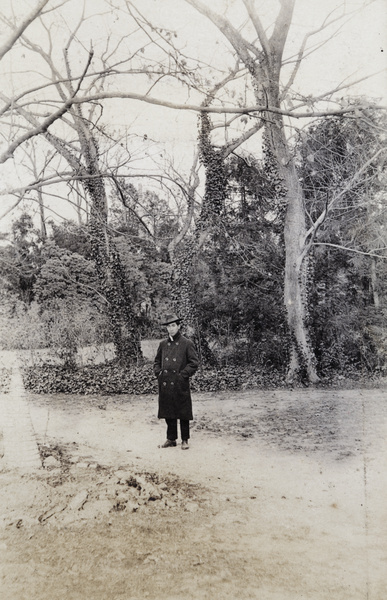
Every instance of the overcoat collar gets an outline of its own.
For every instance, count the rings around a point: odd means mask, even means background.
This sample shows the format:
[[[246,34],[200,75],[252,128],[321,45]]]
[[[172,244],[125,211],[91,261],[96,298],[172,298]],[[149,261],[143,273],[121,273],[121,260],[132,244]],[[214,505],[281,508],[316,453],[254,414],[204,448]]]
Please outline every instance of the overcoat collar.
[[[169,341],[176,341],[181,337],[181,333],[180,330],[173,336],[168,336]]]

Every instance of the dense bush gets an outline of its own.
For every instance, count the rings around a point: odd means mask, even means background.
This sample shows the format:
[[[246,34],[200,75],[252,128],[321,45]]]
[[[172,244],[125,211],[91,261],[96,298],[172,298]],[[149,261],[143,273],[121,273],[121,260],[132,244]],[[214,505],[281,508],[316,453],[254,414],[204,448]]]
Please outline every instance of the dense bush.
[[[30,392],[42,394],[48,393],[91,394],[109,395],[118,394],[157,394],[157,381],[153,374],[152,365],[149,363],[139,367],[126,368],[111,364],[88,366],[77,369],[67,369],[63,366],[49,365],[27,368],[24,372],[24,384]],[[250,367],[228,367],[200,371],[192,378],[191,387],[193,391],[204,392],[251,389],[262,387],[277,387],[283,384],[283,376],[276,371],[266,372]]]
[[[150,394],[156,391],[156,381],[150,365],[140,367],[126,368],[113,364],[95,365],[82,367],[78,369],[72,369],[56,365],[46,365],[27,368],[24,372],[24,383],[26,388],[35,393],[58,393],[81,394],[100,394],[104,395],[128,393],[137,394]]]

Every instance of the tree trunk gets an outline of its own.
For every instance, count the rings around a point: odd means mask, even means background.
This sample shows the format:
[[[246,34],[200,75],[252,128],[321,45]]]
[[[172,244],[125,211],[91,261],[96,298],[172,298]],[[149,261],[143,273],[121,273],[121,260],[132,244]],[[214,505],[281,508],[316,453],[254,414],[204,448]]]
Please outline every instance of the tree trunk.
[[[41,190],[39,188],[38,193],[39,212],[40,216],[40,233],[42,240],[46,240],[47,238],[47,231],[45,221],[45,219],[43,197]]]
[[[108,316],[111,326],[111,331],[118,361],[122,364],[137,362],[142,356],[141,348],[135,316],[133,312],[131,301],[127,291],[128,287],[118,251],[109,233],[107,221],[107,205],[105,189],[102,178],[93,178],[85,181],[86,186],[92,201],[90,217],[90,230],[92,234],[92,250],[102,291],[108,303]]]
[[[267,137],[267,149],[271,155],[274,174],[278,179],[278,187],[283,189],[278,199],[283,202],[282,208],[286,210],[285,217],[284,236],[286,256],[284,291],[284,298],[291,341],[290,362],[287,380],[292,381],[298,372],[304,370],[311,382],[318,381],[315,365],[315,356],[309,340],[307,321],[307,284],[308,260],[304,249],[306,228],[303,195],[294,162],[289,149],[282,116],[274,112],[268,112],[261,115],[265,122]],[[257,5],[251,0],[243,0],[251,24],[255,31],[259,41],[257,45],[246,40],[238,30],[222,15],[215,13],[209,5],[201,0],[185,0],[213,22],[228,40],[234,49],[240,61],[243,62],[250,74],[257,104],[279,109],[281,105],[280,78],[283,53],[294,9],[295,0],[281,0],[279,11],[269,38],[259,16]],[[280,210],[282,206],[277,206],[276,211]]]
[[[304,198],[297,171],[285,136],[283,120],[281,115],[271,116],[271,124],[267,127],[269,148],[273,154],[283,189],[282,198],[285,207],[284,239],[286,260],[285,261],[284,299],[287,316],[287,321],[290,338],[290,360],[287,379],[290,383],[297,376],[304,373],[312,384],[319,380],[316,370],[316,362],[308,331],[308,255],[304,254],[306,229]]]
[[[377,263],[377,259],[375,257],[371,257],[371,284],[373,300],[374,305],[376,308],[380,308],[380,300],[378,290],[378,286],[377,271],[376,267]]]
[[[200,181],[197,172],[198,157],[196,156],[193,163],[189,182],[187,186],[187,215],[184,225],[178,235],[169,243],[168,252],[172,267],[172,304],[175,311],[183,320],[182,331],[195,341],[201,364],[212,364],[216,362],[207,340],[201,333],[193,282],[193,277],[195,272],[198,253],[204,238],[200,235],[202,218],[199,219],[199,224],[192,238],[187,237],[194,216],[195,194]]]
[[[195,343],[198,351],[201,364],[214,364],[215,359],[207,340],[200,330],[200,324],[194,295],[194,291],[192,279],[194,273],[197,254],[197,248],[195,239],[180,243],[173,251],[170,250],[170,257],[172,265],[172,304],[175,311],[183,320],[183,333],[187,334]]]

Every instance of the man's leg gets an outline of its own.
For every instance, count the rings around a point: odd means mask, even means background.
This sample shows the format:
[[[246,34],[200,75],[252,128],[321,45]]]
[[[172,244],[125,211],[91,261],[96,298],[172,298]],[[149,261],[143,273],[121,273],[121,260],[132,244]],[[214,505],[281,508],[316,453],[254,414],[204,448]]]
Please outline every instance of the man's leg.
[[[167,427],[167,439],[171,441],[176,441],[177,437],[178,437],[177,432],[177,419],[166,419]]]
[[[158,448],[163,448],[176,447],[177,443],[176,444],[177,434],[177,420],[175,419],[165,419],[165,420],[167,424],[167,440]]]
[[[188,440],[190,437],[190,431],[189,420],[180,420],[180,425],[181,437],[182,441],[188,441]]]

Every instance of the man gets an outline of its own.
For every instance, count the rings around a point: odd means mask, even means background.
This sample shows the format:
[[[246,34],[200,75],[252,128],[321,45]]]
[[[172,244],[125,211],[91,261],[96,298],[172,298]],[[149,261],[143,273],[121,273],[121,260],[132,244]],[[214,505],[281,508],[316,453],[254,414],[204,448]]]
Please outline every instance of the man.
[[[194,343],[180,333],[180,327],[181,319],[175,314],[167,314],[163,324],[167,327],[168,338],[160,343],[154,362],[154,372],[158,379],[159,389],[159,403],[158,418],[165,418],[167,425],[167,440],[160,448],[176,447],[178,434],[177,429],[177,420],[180,419],[180,430],[182,442],[181,447],[184,451],[190,447],[188,441],[190,437],[189,421],[193,419],[191,395],[190,391],[189,378],[197,371],[199,363]]]

